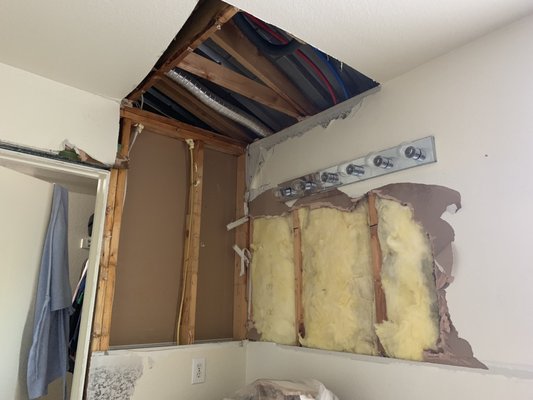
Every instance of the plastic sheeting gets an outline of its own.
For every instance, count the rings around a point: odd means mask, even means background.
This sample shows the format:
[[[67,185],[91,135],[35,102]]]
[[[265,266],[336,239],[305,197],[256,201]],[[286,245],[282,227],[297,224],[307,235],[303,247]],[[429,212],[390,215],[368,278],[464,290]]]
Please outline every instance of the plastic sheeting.
[[[260,379],[240,390],[236,392],[233,397],[224,399],[225,400],[294,400],[298,399],[303,400],[337,400],[339,399],[320,382],[316,380],[309,380],[300,382],[290,381]]]

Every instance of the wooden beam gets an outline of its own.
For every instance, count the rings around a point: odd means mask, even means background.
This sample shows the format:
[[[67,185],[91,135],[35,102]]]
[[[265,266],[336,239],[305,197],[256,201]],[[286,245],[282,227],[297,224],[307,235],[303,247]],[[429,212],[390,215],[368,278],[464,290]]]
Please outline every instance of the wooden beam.
[[[204,122],[221,133],[234,139],[251,142],[252,140],[243,127],[235,122],[221,115],[210,107],[206,105],[184,88],[167,77],[164,77],[156,82],[154,87],[166,96],[190,112]]]
[[[178,65],[178,67],[200,77],[257,102],[295,118],[303,116],[294,107],[270,88],[230,69],[197,54],[191,53],[183,60]]]
[[[203,183],[203,175],[204,147],[202,142],[196,141],[193,153],[194,162],[193,171],[193,182],[191,183],[190,200],[190,206],[187,227],[185,234],[185,246],[183,270],[182,294],[184,298],[182,306],[180,306],[181,312],[181,318],[179,318],[179,336],[176,341],[180,344],[193,344],[195,340],[195,328],[198,272],[199,260],[201,219]]]
[[[118,172],[115,204],[113,226],[107,275],[107,283],[106,287],[104,308],[102,322],[102,334],[100,340],[101,351],[105,351],[109,349],[112,313],[115,289],[116,271],[118,263],[118,256],[121,225],[125,195],[127,177],[128,169],[122,169]]]
[[[242,340],[246,338],[247,306],[246,290],[247,274],[241,275],[241,259],[239,255],[235,254],[234,281],[234,298],[233,321],[233,338],[236,340]],[[236,220],[245,216],[245,193],[246,189],[245,178],[245,167],[246,159],[245,155],[241,155],[237,159],[236,190]],[[248,238],[249,226],[247,222],[235,228],[235,243],[240,249],[249,248]]]
[[[302,253],[301,246],[302,244],[300,223],[298,209],[291,211],[292,217],[293,236],[295,279],[295,305],[296,309],[295,316],[296,316],[295,323],[295,327],[296,343],[299,343],[299,336],[305,337],[304,317],[303,313],[302,294],[302,271],[303,267],[302,260]]]
[[[113,305],[120,233],[127,176],[127,169],[112,169],[106,211],[106,219],[104,225],[104,236],[103,251],[100,262],[98,287],[97,292],[94,318],[92,351],[106,351],[109,347],[112,311]],[[133,120],[123,117],[121,129],[121,147],[119,153],[119,158],[125,158],[129,151]]]
[[[221,30],[212,35],[211,38],[214,42],[228,53],[244,67],[259,78],[261,81],[289,103],[302,115],[315,115],[318,111],[316,108],[304,95],[287,77],[284,73],[280,70],[258,50],[255,46],[239,29],[231,20],[223,26]]]
[[[254,326],[254,319],[253,300],[252,302],[253,296],[252,267],[252,264],[250,264],[250,269],[247,275],[247,289],[246,296],[248,309],[247,310],[247,328]],[[253,236],[254,228],[254,218],[251,216],[249,216],[248,229],[248,241],[250,245],[250,249],[252,252],[252,247],[254,235]],[[253,252],[252,254],[252,260],[253,258]]]
[[[372,190],[368,194],[369,225],[370,229],[371,252],[373,268],[373,277],[375,301],[376,321],[377,324],[387,320],[387,311],[385,294],[382,285],[381,277],[382,257],[378,233],[378,215],[376,205],[376,195]],[[378,348],[381,354],[385,355],[384,349],[378,338]]]
[[[103,328],[103,319],[106,290],[108,279],[108,271],[110,248],[113,226],[115,201],[118,173],[118,169],[112,169],[110,177],[107,202],[106,206],[102,249],[102,253],[100,258],[99,277],[96,295],[95,308],[93,320],[91,352],[104,350],[101,345],[101,339]]]
[[[134,91],[126,97],[131,100],[138,100],[143,93],[153,86],[157,78],[162,76],[177,65],[182,60],[208,38],[239,11],[238,8],[231,6],[219,0],[208,0],[201,2],[183,26],[173,41],[164,53],[152,71]]]
[[[141,123],[149,131],[161,135],[181,140],[190,139],[203,141],[206,147],[228,154],[235,155],[240,155],[244,153],[247,143],[216,134],[212,132],[186,124],[182,122],[158,115],[150,112],[135,108],[123,108],[121,111],[121,117],[129,118],[136,123]]]

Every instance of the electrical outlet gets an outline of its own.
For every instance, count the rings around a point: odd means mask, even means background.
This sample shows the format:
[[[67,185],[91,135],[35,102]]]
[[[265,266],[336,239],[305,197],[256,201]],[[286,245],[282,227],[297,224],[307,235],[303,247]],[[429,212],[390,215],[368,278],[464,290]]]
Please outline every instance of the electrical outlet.
[[[91,237],[88,237],[81,239],[80,244],[80,248],[83,249],[90,249],[91,243]]]
[[[206,362],[205,358],[196,358],[192,360],[192,382],[190,383],[195,384],[204,383],[206,379]]]

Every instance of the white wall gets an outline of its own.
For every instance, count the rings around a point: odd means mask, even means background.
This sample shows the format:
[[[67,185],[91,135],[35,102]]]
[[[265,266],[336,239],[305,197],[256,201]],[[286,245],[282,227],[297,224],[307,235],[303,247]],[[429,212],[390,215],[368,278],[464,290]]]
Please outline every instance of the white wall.
[[[0,186],[2,190],[0,213],[0,253],[2,257],[0,264],[0,313],[2,322],[0,332],[1,356],[0,369],[0,398],[5,399],[23,400],[28,398],[26,386],[27,357],[29,353],[33,328],[34,306],[34,297],[37,284],[42,247],[50,213],[52,194],[52,184],[30,177],[0,166]]]
[[[81,239],[88,237],[88,228],[87,228],[89,217],[95,212],[95,206],[96,196],[91,194],[79,193],[69,191],[68,229],[68,238],[69,264],[70,282],[73,293],[78,283],[85,263],[89,256],[89,249],[82,249],[80,246]]]
[[[119,123],[119,102],[76,89],[4,64],[0,64],[0,85],[2,92],[0,99],[0,107],[2,114],[0,121],[0,140],[47,150],[60,150],[62,142],[66,139],[89,154],[94,158],[105,163],[114,163],[117,146]]]
[[[296,380],[310,378],[318,379],[342,400],[379,400],[408,399],[412,400],[485,399],[501,399],[528,400],[533,398],[533,373],[523,373],[517,376],[516,371],[488,371],[427,364],[373,357],[298,348],[267,343],[247,343],[247,369],[246,382],[250,383],[259,378],[282,379],[292,379]]]
[[[360,195],[372,188],[393,182],[416,182],[446,185],[462,193],[463,207],[456,215],[444,215],[455,229],[455,281],[448,290],[448,299],[452,318],[461,336],[469,340],[478,359],[493,364],[520,365],[533,369],[533,347],[528,345],[533,334],[533,314],[530,309],[533,280],[530,255],[533,187],[529,161],[533,147],[533,119],[531,115],[533,100],[533,17],[529,17],[422,66],[385,84],[380,92],[365,99],[361,108],[346,120],[333,122],[327,129],[318,127],[304,135],[277,145],[259,177],[258,184],[276,183],[346,160],[398,144],[404,141],[430,135],[435,135],[438,160],[436,164],[421,167],[352,185],[345,190],[352,195]]]
[[[92,358],[88,386],[88,400],[97,399],[91,396],[93,383],[107,388],[113,378],[110,373],[117,365],[122,373],[128,369],[136,368],[142,370],[142,374],[134,383],[134,389],[131,396],[125,396],[126,390],[117,390],[112,393],[104,392],[108,398],[130,400],[148,400],[152,399],[165,400],[185,399],[190,400],[202,400],[221,399],[225,396],[229,395],[244,385],[245,377],[245,347],[239,342],[218,343],[175,347],[128,350],[113,350],[106,353],[95,353]],[[206,358],[206,383],[191,385],[193,358]],[[118,379],[121,389],[127,387],[131,374],[125,374]],[[107,370],[107,375],[97,372],[102,369]]]

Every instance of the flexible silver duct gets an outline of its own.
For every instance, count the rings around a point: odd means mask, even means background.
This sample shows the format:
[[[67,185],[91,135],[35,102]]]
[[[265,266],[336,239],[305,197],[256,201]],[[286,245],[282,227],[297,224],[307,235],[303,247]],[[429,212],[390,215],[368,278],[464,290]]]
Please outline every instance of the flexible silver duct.
[[[186,89],[203,103],[222,115],[246,127],[262,137],[270,136],[273,132],[257,119],[241,110],[229,104],[207,89],[192,79],[177,71],[171,70],[166,75],[175,82]]]

